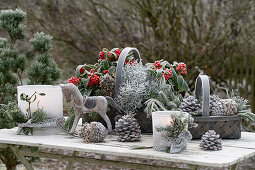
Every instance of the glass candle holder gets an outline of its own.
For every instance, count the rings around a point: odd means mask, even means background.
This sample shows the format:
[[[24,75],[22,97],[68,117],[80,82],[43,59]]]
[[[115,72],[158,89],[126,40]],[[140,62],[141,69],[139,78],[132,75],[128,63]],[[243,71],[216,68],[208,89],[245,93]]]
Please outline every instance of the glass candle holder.
[[[37,110],[39,109],[43,109],[47,114],[47,118],[54,118],[63,117],[63,96],[62,91],[60,86],[46,85],[26,85],[24,86],[18,86],[18,105],[24,114],[28,114],[28,110],[27,110],[29,106],[28,102],[21,100],[21,94],[26,94],[24,95],[32,96],[36,91],[36,93],[33,97],[32,100],[33,101],[30,106],[31,111],[32,113]],[[42,93],[46,95],[38,95]],[[35,95],[36,95],[36,98],[34,98]]]
[[[171,120],[170,113],[173,111],[157,111],[152,113],[152,117],[153,133],[153,149],[156,150],[162,151],[166,151],[170,144],[166,137],[165,139],[164,137],[166,134],[166,132],[165,131],[159,132],[156,130],[156,128],[161,127],[165,127],[171,125],[172,118]]]
[[[169,148],[170,148],[172,144],[172,139],[166,134],[169,132],[163,131],[157,131],[156,128],[162,128],[173,125],[173,121],[171,117],[172,114],[181,114],[181,112],[179,111],[157,111],[152,113],[153,134],[153,148],[154,150],[165,151]],[[184,120],[184,119],[188,118],[189,114],[188,113],[184,113],[182,118],[181,119],[183,122]],[[188,128],[187,126],[186,129]]]

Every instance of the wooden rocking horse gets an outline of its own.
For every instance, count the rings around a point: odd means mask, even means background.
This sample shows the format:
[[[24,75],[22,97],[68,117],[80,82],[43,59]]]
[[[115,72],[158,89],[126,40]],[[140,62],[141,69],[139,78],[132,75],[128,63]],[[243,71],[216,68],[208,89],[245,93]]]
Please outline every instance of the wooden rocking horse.
[[[65,130],[67,134],[74,134],[74,132],[78,124],[80,118],[83,113],[85,114],[87,113],[96,112],[103,118],[107,125],[108,132],[112,132],[112,126],[109,118],[106,113],[107,109],[107,101],[111,101],[110,102],[114,108],[116,108],[120,113],[120,108],[114,101],[111,97],[107,96],[106,97],[102,96],[96,96],[90,97],[86,96],[82,96],[79,90],[74,84],[70,83],[66,84],[59,84],[62,89],[63,94],[67,102],[71,102],[72,101],[75,114],[75,118],[71,130],[68,132]],[[57,123],[57,124],[62,121],[60,119]],[[64,130],[63,127],[62,130]],[[62,122],[63,124],[63,119]]]

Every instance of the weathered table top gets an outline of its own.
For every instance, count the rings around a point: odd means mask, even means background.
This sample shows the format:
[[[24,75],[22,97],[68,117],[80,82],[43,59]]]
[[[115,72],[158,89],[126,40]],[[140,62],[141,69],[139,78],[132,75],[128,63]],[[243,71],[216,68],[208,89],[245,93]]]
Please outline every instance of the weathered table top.
[[[255,156],[255,133],[251,133],[245,132],[242,133],[242,138],[237,140],[223,140],[223,149],[220,151],[205,151],[199,148],[199,140],[192,140],[188,145],[186,150],[178,154],[171,154],[163,152],[155,151],[152,148],[135,150],[130,148],[132,146],[141,146],[152,147],[152,136],[147,135],[143,135],[141,142],[119,142],[116,140],[116,136],[108,135],[104,143],[90,144],[84,143],[81,139],[72,137],[61,133],[53,135],[38,135],[30,136],[20,135],[16,135],[17,128],[12,129],[0,129],[0,144],[8,144],[23,145],[67,150],[110,155],[119,156],[123,156],[133,158],[137,158],[157,160],[169,162],[176,162],[197,165],[203,166],[220,167],[228,167],[250,157]]]

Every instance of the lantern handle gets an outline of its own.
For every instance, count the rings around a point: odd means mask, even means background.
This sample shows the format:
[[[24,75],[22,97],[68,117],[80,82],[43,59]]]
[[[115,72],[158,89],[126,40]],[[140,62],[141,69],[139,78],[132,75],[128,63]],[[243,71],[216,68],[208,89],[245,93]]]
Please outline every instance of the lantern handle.
[[[140,54],[138,50],[135,48],[127,47],[123,49],[121,53],[117,62],[116,72],[115,85],[115,98],[116,98],[120,88],[121,82],[121,76],[125,60],[126,60],[126,58],[130,52],[133,52],[135,60],[139,63],[141,62]]]
[[[202,116],[205,117],[209,117],[210,105],[209,107],[210,94],[210,90],[209,77],[206,75],[199,75],[196,80],[195,89],[195,98],[200,101],[201,101],[201,94],[202,96]]]

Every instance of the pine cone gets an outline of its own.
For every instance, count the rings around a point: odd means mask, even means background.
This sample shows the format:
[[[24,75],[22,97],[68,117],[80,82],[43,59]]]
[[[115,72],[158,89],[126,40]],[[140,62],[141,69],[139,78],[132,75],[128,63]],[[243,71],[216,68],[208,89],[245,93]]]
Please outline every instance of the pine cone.
[[[194,97],[190,95],[190,96],[187,97],[183,99],[183,101],[180,106],[180,110],[184,112],[191,113],[195,113],[197,114],[200,107],[199,101]]]
[[[139,124],[138,124],[136,119],[134,118],[132,114],[128,114],[123,116],[117,121],[115,125],[115,129],[117,133],[120,136],[117,139],[118,141],[123,142],[132,141],[136,141],[141,139],[141,132]]]
[[[80,138],[81,138],[87,143],[96,143],[104,141],[105,138],[107,134],[107,131],[105,127],[99,122],[90,122],[92,123],[87,123],[83,124],[81,129],[80,129],[78,133]]]
[[[114,97],[115,81],[115,79],[108,74],[107,74],[103,76],[100,81],[100,88],[104,96],[107,96]]]
[[[230,99],[222,99],[220,100],[222,103],[224,111],[226,114],[227,115],[231,116],[232,115],[236,115],[237,113],[237,104],[234,100]]]
[[[210,115],[213,116],[226,116],[226,113],[224,109],[223,104],[221,101],[221,100],[218,96],[214,95],[212,96],[210,96],[210,101],[209,106],[210,104]]]
[[[220,150],[222,149],[222,145],[221,140],[219,134],[215,134],[217,133],[213,130],[210,130],[204,134],[201,139],[200,146],[201,147],[206,150],[212,150],[217,151],[215,150]]]

